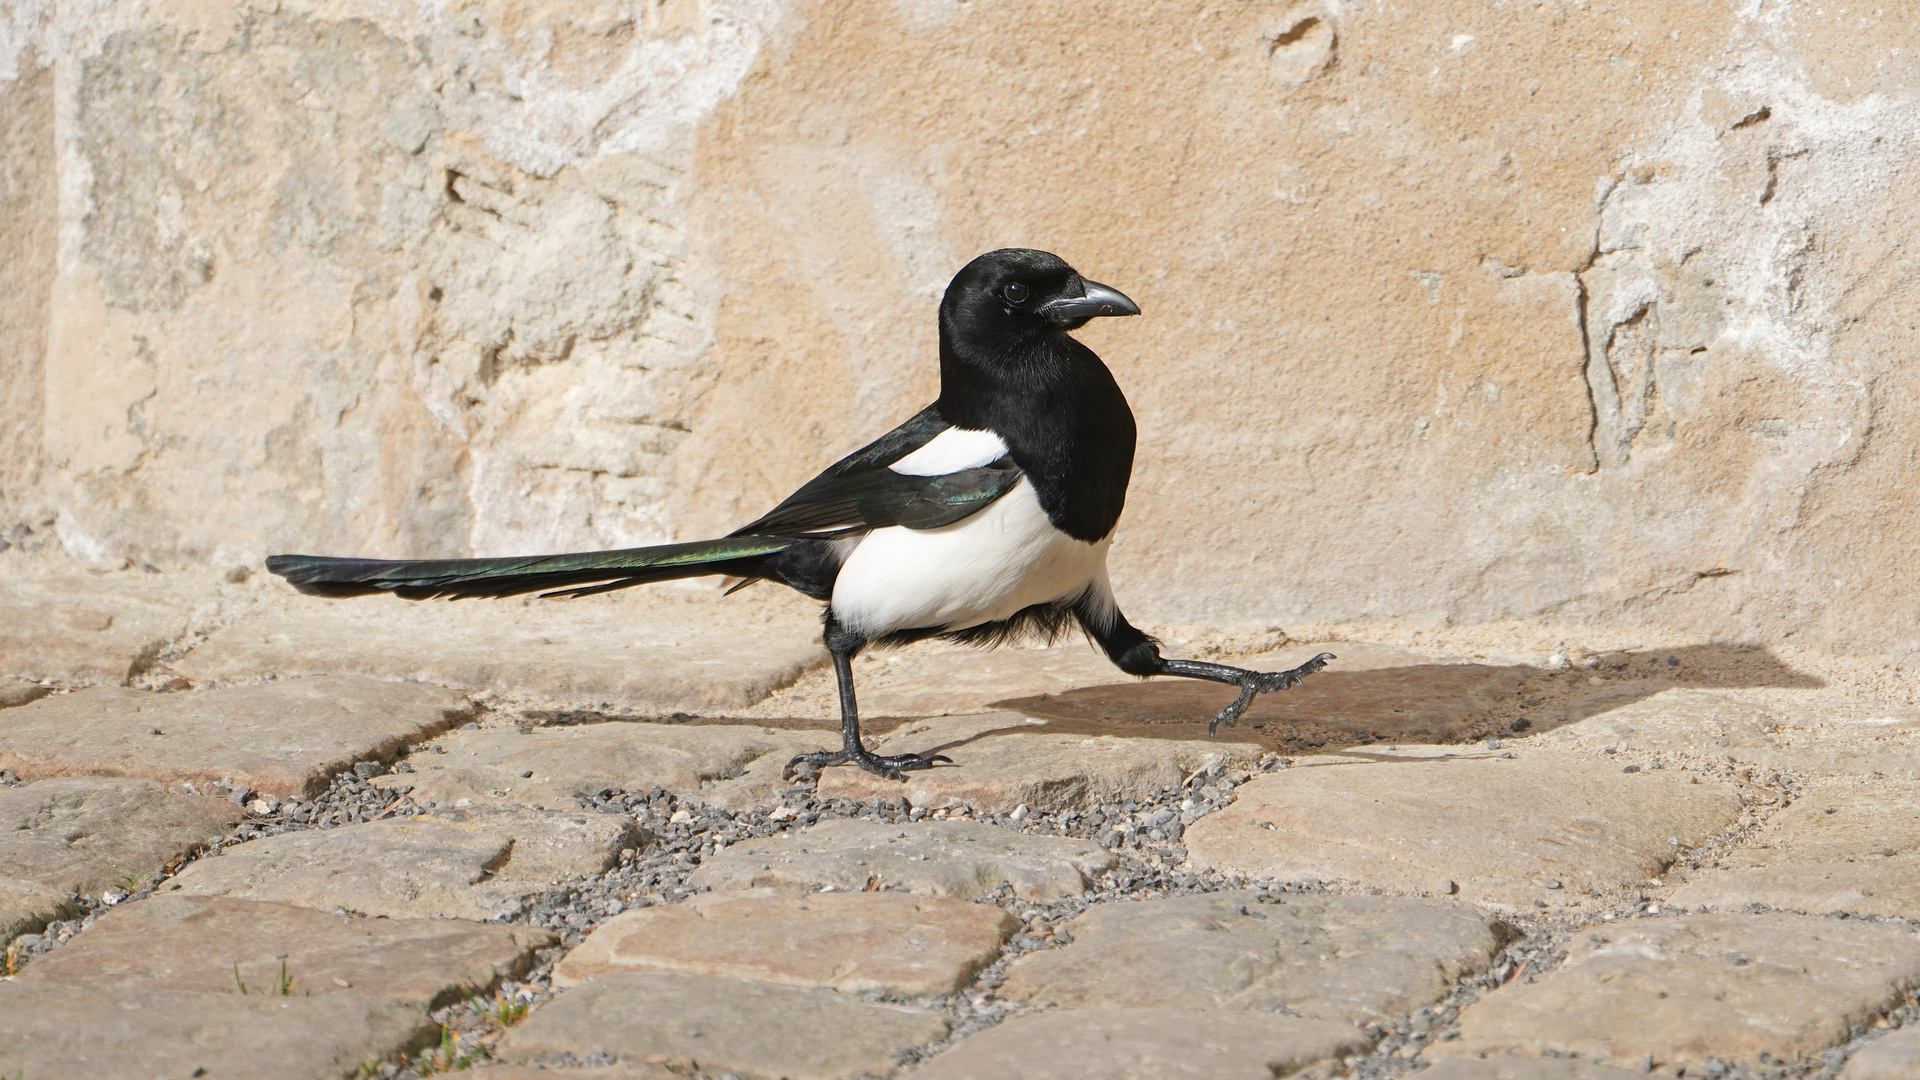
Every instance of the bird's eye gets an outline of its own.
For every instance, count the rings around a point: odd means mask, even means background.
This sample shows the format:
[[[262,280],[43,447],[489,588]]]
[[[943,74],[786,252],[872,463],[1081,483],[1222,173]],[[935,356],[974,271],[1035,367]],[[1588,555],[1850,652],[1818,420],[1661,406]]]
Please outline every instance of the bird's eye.
[[[1016,305],[1024,303],[1029,298],[1029,290],[1024,284],[1017,282],[1006,285],[1002,290],[1002,294],[1008,302]]]

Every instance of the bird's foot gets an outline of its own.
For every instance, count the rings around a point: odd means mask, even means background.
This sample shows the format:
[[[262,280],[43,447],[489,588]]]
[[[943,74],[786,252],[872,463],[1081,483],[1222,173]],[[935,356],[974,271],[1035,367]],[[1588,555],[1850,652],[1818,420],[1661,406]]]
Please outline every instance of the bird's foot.
[[[1235,701],[1217,715],[1209,724],[1209,736],[1213,737],[1217,727],[1223,723],[1231,727],[1250,705],[1257,694],[1288,689],[1300,683],[1307,675],[1320,671],[1327,662],[1338,658],[1332,653],[1321,653],[1299,666],[1286,671],[1269,673],[1248,671],[1240,681],[1241,693]]]
[[[937,763],[951,763],[951,759],[943,755],[929,754],[876,755],[863,749],[850,751],[844,748],[838,751],[803,754],[794,757],[783,770],[783,778],[792,780],[796,775],[806,778],[816,776],[821,768],[835,765],[854,764],[868,771],[889,779],[903,781],[903,772],[931,768]]]

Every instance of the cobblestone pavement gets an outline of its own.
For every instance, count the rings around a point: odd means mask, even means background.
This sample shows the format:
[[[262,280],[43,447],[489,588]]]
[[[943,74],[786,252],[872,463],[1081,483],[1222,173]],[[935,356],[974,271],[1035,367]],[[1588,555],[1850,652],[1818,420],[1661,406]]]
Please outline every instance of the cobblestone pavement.
[[[618,624],[643,655],[618,672],[604,641],[576,680],[562,657],[490,669],[470,642],[439,663],[425,632],[459,634],[442,609],[381,630],[364,605],[287,605],[258,584],[229,580],[211,602],[174,583],[133,596],[73,586],[91,617],[0,640],[0,1077],[417,1077],[468,1069],[500,1080],[659,1077],[1426,1077],[1432,1080],[1600,1080],[1631,1075],[1869,1080],[1920,1075],[1919,709],[1753,649],[1704,646],[1587,651],[1556,642],[1499,649],[1178,631],[1192,652],[1276,667],[1322,649],[1343,657],[1299,693],[1264,698],[1239,728],[1203,736],[1218,693],[1124,680],[1083,646],[975,652],[924,645],[859,664],[875,743],[948,753],[955,763],[896,784],[839,769],[792,784],[778,775],[790,756],[835,741],[828,680],[805,650],[760,654],[761,639],[807,632],[802,608],[704,606],[684,597],[586,609],[597,633]],[[554,606],[507,606],[487,640],[510,643],[558,631]],[[0,608],[26,618],[64,594],[0,584]]]

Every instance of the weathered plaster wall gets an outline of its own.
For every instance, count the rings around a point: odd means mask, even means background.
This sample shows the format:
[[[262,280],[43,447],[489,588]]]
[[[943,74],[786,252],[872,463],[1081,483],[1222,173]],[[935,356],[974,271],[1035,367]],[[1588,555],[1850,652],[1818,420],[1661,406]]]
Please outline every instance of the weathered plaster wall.
[[[925,402],[934,389],[932,304],[952,271],[981,249],[1045,246],[1138,299],[1148,316],[1087,329],[1135,402],[1144,443],[1114,571],[1122,602],[1147,619],[1226,622],[1539,620],[1898,654],[1920,651],[1919,590],[1904,580],[1920,525],[1907,489],[1917,447],[1915,216],[1920,215],[1920,15],[1905,9],[1749,0],[1291,3],[662,2],[405,4],[392,0],[84,4],[20,0],[0,23],[0,202],[43,209],[7,217],[0,318],[0,501],[24,561],[38,545],[96,565],[230,563],[285,549],[455,555],[637,543],[721,532]]]
[[[37,65],[29,53],[26,68],[0,84],[0,545],[25,539],[31,527],[27,522],[41,508],[29,494],[39,488],[43,467],[44,368],[50,310],[50,288],[56,268],[57,175],[55,160],[53,70]]]

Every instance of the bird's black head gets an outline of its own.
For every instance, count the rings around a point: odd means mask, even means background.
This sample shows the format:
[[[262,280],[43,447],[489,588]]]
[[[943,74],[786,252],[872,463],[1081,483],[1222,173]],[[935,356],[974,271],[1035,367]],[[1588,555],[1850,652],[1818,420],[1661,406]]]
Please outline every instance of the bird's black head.
[[[1137,315],[1141,310],[1125,295],[1106,285],[1084,279],[1059,257],[1039,250],[1010,248],[989,252],[974,259],[955,276],[946,290],[940,309],[942,336],[955,335],[954,344],[991,344],[993,351],[1024,345],[1035,339],[1079,328],[1094,317]]]

